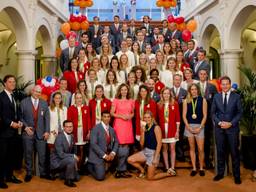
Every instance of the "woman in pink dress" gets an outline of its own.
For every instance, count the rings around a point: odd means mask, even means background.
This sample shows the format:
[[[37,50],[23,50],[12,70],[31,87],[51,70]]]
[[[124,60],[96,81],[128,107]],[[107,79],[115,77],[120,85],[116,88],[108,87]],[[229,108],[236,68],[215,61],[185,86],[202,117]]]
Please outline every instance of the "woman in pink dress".
[[[115,176],[117,178],[126,178],[131,177],[131,175],[127,173],[127,159],[129,155],[129,144],[133,144],[134,142],[133,130],[132,123],[132,119],[134,115],[134,102],[130,97],[129,90],[129,86],[125,84],[121,84],[118,88],[116,96],[112,103],[111,111],[111,115],[115,118],[114,119],[113,127],[116,133],[118,140],[119,144],[119,148],[117,154],[118,159],[118,163],[117,170]]]

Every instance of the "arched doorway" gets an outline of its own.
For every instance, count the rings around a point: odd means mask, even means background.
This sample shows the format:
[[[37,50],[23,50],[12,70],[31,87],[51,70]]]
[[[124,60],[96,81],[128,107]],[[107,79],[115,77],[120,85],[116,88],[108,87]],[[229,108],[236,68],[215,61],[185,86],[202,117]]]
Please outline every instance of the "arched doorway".
[[[36,56],[35,57],[35,62],[36,70],[35,68],[36,74],[36,79],[49,75],[51,75],[52,71],[52,66],[48,63],[49,57],[54,57],[53,53],[52,46],[51,38],[49,30],[45,25],[41,25],[38,29],[35,38],[35,48],[37,52]]]
[[[220,34],[216,26],[212,24],[209,24],[209,25],[205,27],[205,29],[202,34],[202,45],[206,50],[208,54],[207,56],[209,60],[209,62],[211,66],[211,72],[210,77],[213,78],[217,78],[221,76],[220,56],[221,48],[221,43]]]
[[[246,1],[241,1],[240,5],[238,5],[236,9],[231,13],[233,13],[230,18],[230,27],[228,31],[228,37],[226,42],[228,50],[229,49],[234,49],[241,50],[235,66],[234,67],[233,73],[234,73],[240,78],[237,78],[239,83],[239,79],[242,84],[243,77],[242,79],[242,77],[237,69],[238,65],[244,65],[251,68],[251,69],[255,71],[256,69],[256,60],[254,54],[254,52],[256,48],[256,7],[255,0],[253,4],[252,1],[244,0]],[[235,70],[236,67],[236,72]]]
[[[0,55],[0,76],[3,76],[7,74],[19,75],[23,75],[26,80],[25,76],[34,79],[34,73],[33,69],[25,71],[23,66],[23,68],[19,66],[19,59],[17,53],[20,50],[29,50],[27,30],[24,19],[18,10],[12,7],[6,7],[2,9],[0,7],[0,42],[1,40],[0,47],[1,50]]]

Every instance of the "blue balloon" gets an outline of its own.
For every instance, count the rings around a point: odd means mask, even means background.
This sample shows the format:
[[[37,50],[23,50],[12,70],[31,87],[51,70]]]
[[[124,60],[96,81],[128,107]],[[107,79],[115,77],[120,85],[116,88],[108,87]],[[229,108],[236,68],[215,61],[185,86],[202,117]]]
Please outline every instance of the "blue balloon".
[[[52,77],[51,76],[47,76],[46,79],[47,82],[51,82],[52,81]]]
[[[232,86],[233,89],[237,90],[238,88],[238,84],[237,83],[233,83]]]

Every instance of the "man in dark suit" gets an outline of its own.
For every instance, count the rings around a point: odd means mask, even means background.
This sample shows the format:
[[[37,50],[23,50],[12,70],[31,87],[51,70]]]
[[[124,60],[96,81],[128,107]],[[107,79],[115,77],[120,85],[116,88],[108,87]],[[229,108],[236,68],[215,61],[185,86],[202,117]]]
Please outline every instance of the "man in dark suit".
[[[40,178],[51,179],[47,172],[45,163],[46,157],[46,142],[49,136],[50,128],[50,122],[49,111],[47,102],[41,99],[40,98],[42,90],[40,86],[36,84],[33,88],[31,92],[31,97],[24,98],[21,102],[21,120],[24,126],[24,129],[22,135],[24,149],[25,161],[26,171],[26,175],[24,181],[27,182],[31,181],[32,177],[33,167],[33,159],[34,145],[38,154],[39,162],[39,166]]]
[[[157,43],[152,49],[153,53],[154,53],[158,52],[156,51],[159,50],[163,51],[164,43],[164,35],[162,34],[158,34],[157,39]]]
[[[158,27],[156,27],[158,26],[154,27],[152,35],[149,37],[149,42],[151,45],[151,47],[154,47],[158,42],[158,36],[160,33],[160,31]]]
[[[187,91],[181,87],[181,83],[182,79],[181,75],[177,74],[176,73],[173,77],[173,88],[171,88],[171,92],[176,101],[178,102],[179,106],[180,115],[182,118],[182,105],[183,101],[186,97],[187,95]],[[185,160],[184,155],[184,132],[185,126],[183,121],[181,117],[179,137],[179,140],[176,144],[176,155],[178,160],[183,161]]]
[[[62,50],[60,58],[60,67],[62,72],[66,71],[67,69],[68,71],[68,64],[70,59],[72,59],[72,58],[77,56],[79,51],[79,48],[75,46],[76,38],[74,35],[72,35],[68,38],[69,46],[69,47],[63,50]]]
[[[100,24],[99,26],[99,17],[95,16],[93,18],[93,25],[89,27],[89,31],[91,36],[91,41],[94,47],[95,50],[100,44],[100,36],[101,36],[103,32],[103,28]]]
[[[83,32],[80,36],[80,44],[78,46],[79,51],[82,49],[86,49],[86,48],[88,44],[89,42],[90,44],[90,36],[89,32]]]
[[[160,32],[164,35],[165,39],[165,41],[167,41],[168,43],[167,34],[171,32],[170,31],[168,27],[168,22],[165,18],[164,20],[162,20],[161,24],[162,22],[162,29],[161,27]]]
[[[159,94],[155,91],[155,81],[151,78],[147,80],[147,86],[149,87],[150,93],[151,98],[154,99],[155,102],[159,102],[161,98]]]
[[[141,52],[145,52],[145,48],[147,41],[146,42],[145,37],[142,31],[140,30],[138,30],[137,33],[136,38],[139,45],[140,49]]]
[[[241,184],[240,172],[239,139],[239,122],[242,116],[242,107],[240,95],[234,92],[231,92],[231,78],[225,76],[220,79],[222,92],[215,95],[213,101],[212,105],[211,112],[215,127],[215,133],[217,152],[217,174],[213,180],[216,181],[222,180],[224,176],[225,166],[225,162],[227,151],[227,144],[231,154],[232,160],[232,164],[234,180],[235,184]]]
[[[110,24],[110,31],[113,36],[114,36],[115,40],[116,40],[118,35],[120,34],[122,27],[122,25],[120,23],[120,19],[118,15],[115,15],[114,18],[114,22],[111,26]]]
[[[182,35],[181,30],[180,32],[177,28],[177,24],[173,22],[174,23],[170,23],[169,25],[169,29],[170,29],[166,35],[168,41],[172,40],[173,39],[178,39],[181,43],[182,39]]]
[[[51,168],[54,173],[60,172],[64,172],[65,178],[65,182],[63,183],[69,187],[76,187],[76,183],[75,185],[74,181],[77,180],[77,164],[79,160],[79,158],[75,155],[76,153],[76,149],[74,143],[74,138],[72,133],[73,131],[73,125],[72,121],[66,120],[63,123],[63,132],[57,135],[54,145],[54,148],[51,154]]]
[[[217,93],[217,89],[216,89],[215,85],[212,84],[208,82],[208,75],[206,70],[205,69],[201,69],[200,71],[199,69],[199,82],[198,84],[200,88],[201,96],[205,98],[207,102],[207,109],[208,107],[207,114],[207,119],[205,125],[204,134],[205,132],[205,141],[204,145],[205,157],[205,163],[206,169],[210,169],[213,168],[213,163],[212,165],[213,157],[213,149],[211,149],[213,146],[213,127],[211,115],[211,108],[214,95]],[[212,155],[212,160],[211,158]]]
[[[135,39],[135,38],[137,30],[135,24],[135,20],[133,19],[131,19],[129,25],[128,31],[131,36],[134,41]]]
[[[145,27],[146,29],[146,37],[147,37],[151,36],[153,29],[153,28],[150,24],[150,17],[146,15],[144,17],[143,15],[143,20],[142,27]]]
[[[210,66],[208,62],[206,60],[206,51],[202,49],[200,50],[199,51],[197,55],[198,61],[198,62],[194,64],[192,71],[193,69],[193,75],[194,79],[198,80],[199,79],[199,75],[198,74],[201,69],[203,69],[207,71],[207,74],[210,74]]]
[[[109,165],[114,159],[116,155],[118,148],[118,141],[114,130],[109,124],[111,119],[110,112],[108,111],[103,111],[101,115],[102,121],[102,122],[98,124],[91,130],[90,139],[89,157],[88,162],[88,169],[92,176],[97,180],[101,181],[105,179],[105,175],[106,173],[105,169],[106,167],[106,163],[109,167]]]
[[[22,127],[22,123],[19,121],[20,117],[19,109],[13,95],[13,92],[16,86],[16,78],[12,75],[6,75],[3,80],[4,84],[4,90],[0,94],[0,188],[8,188],[6,182],[10,182],[18,184],[23,183],[13,175],[13,171],[15,163],[15,146],[16,140],[18,133],[18,129]]]
[[[187,46],[188,50],[185,51],[186,50],[182,50],[184,51],[184,56],[186,62],[189,63],[191,68],[193,68],[193,67],[197,61],[197,53],[194,40],[190,40],[191,41],[188,41]]]
[[[122,29],[119,35],[117,36],[116,45],[120,51],[120,46],[122,41],[127,39],[127,37],[131,35],[130,34],[128,31],[128,26],[125,22],[122,26]]]

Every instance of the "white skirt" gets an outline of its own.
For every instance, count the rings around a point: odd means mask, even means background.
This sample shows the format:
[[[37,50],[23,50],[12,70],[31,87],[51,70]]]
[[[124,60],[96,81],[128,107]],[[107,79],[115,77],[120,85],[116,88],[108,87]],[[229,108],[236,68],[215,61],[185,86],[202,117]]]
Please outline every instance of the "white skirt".
[[[165,138],[162,139],[162,143],[175,143],[180,139],[176,139],[175,137],[171,138]],[[165,123],[165,136],[167,137],[168,133],[168,123]]]

